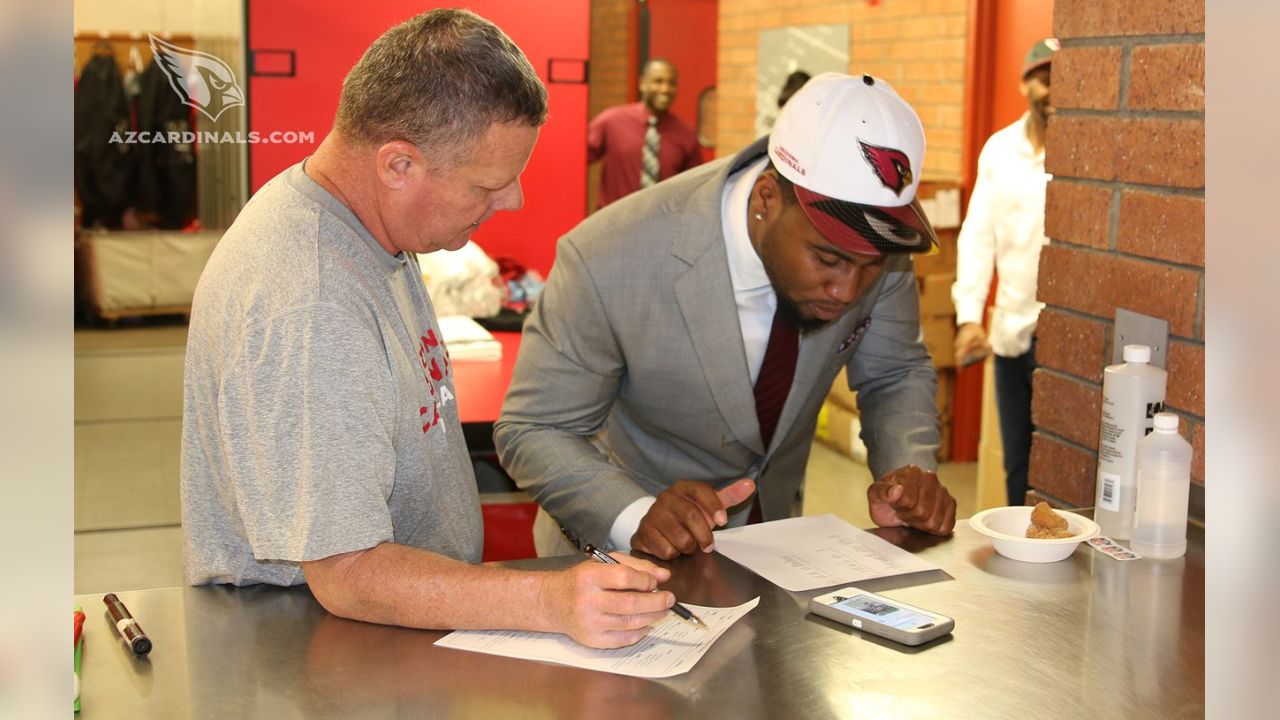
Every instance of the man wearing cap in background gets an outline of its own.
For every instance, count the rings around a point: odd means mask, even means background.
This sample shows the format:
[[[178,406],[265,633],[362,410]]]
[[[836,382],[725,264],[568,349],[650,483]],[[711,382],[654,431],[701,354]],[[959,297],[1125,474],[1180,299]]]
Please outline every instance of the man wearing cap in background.
[[[547,287],[527,323],[514,375],[494,437],[504,467],[541,505],[534,536],[540,555],[567,551],[555,527],[560,522],[585,541],[616,548],[630,547],[664,558],[712,548],[714,527],[788,517],[803,477],[820,405],[842,366],[858,394],[874,482],[868,490],[871,517],[880,526],[908,526],[946,536],[954,526],[955,502],[933,473],[939,438],[935,369],[919,338],[918,299],[909,253],[931,250],[935,234],[914,200],[924,155],[924,133],[915,112],[879,79],[828,73],[811,79],[784,107],[773,132],[732,158],[719,160],[627,198],[592,216],[561,239]]]
[[[597,206],[603,207],[629,194],[701,164],[702,158],[696,132],[670,111],[677,89],[677,72],[673,64],[663,59],[654,59],[645,64],[639,84],[640,101],[605,109],[591,121],[588,131],[588,162],[603,160]]]
[[[1044,141],[1048,118],[1054,112],[1050,103],[1050,65],[1059,42],[1052,38],[1038,41],[1026,55],[1019,89],[1030,107],[1019,120],[990,136],[979,157],[978,175],[958,241],[957,278],[952,290],[958,326],[954,349],[958,365],[964,366],[992,352],[995,356],[996,397],[1004,458],[1008,504],[1023,505],[1028,487],[1027,474],[1033,427],[1031,420],[1032,374],[1035,368],[1035,327],[1043,304],[1036,300],[1039,254],[1048,239],[1044,234],[1045,189],[1049,178],[1044,169]],[[994,267],[999,278],[989,336],[982,327],[983,315]]]

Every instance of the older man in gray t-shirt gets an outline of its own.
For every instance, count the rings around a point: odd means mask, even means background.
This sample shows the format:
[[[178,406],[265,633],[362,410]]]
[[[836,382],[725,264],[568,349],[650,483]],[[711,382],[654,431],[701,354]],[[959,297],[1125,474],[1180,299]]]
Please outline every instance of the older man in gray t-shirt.
[[[482,529],[476,487],[454,400],[451,368],[413,253],[387,254],[348,208],[308,177],[299,163],[261,188],[219,244],[200,281],[188,340],[183,435],[182,486],[187,582],[298,584],[305,581],[299,564],[392,541],[475,563],[480,560]]]
[[[668,614],[675,597],[656,588],[670,573],[648,562],[615,553],[618,564],[586,562],[553,573],[480,566],[482,531],[477,492],[458,417],[449,359],[414,254],[459,249],[475,229],[499,211],[519,210],[524,200],[519,180],[547,115],[546,90],[523,54],[496,26],[466,10],[435,10],[410,19],[378,37],[345,79],[333,129],[311,157],[271,180],[246,206],[215,250],[197,287],[188,342],[181,477],[187,580],[192,583],[307,585],[319,603],[334,615],[371,622],[435,629],[505,629],[562,632],[587,645],[606,648],[634,644]]]

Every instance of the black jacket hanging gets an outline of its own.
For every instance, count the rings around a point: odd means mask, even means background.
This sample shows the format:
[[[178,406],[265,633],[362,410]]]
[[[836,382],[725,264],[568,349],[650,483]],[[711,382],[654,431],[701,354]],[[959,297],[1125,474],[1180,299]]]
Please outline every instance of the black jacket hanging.
[[[118,228],[123,211],[130,205],[133,192],[132,182],[133,156],[130,144],[110,142],[114,132],[123,140],[130,129],[130,113],[117,63],[112,55],[98,54],[86,64],[76,85],[74,97],[74,183],[82,208],[82,224],[87,227],[98,224]]]
[[[160,227],[174,229],[183,227],[195,216],[196,200],[196,165],[193,143],[180,141],[139,145],[137,209],[148,214]],[[138,97],[138,131],[148,133],[180,133],[181,138],[192,131],[191,111],[172,88],[160,67],[154,61],[147,65],[140,79],[141,91]]]

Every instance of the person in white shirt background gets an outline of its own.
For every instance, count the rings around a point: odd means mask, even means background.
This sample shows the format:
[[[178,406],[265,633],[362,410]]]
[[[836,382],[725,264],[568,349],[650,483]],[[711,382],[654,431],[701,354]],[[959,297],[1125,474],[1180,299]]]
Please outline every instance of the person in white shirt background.
[[[1035,368],[1035,326],[1043,304],[1036,300],[1039,251],[1048,241],[1044,234],[1045,189],[1050,176],[1044,172],[1044,141],[1048,118],[1054,112],[1050,102],[1051,58],[1060,45],[1055,38],[1040,40],[1025,55],[1020,90],[1030,106],[1020,119],[990,136],[979,157],[977,179],[958,241],[957,279],[952,290],[958,328],[954,346],[957,363],[962,366],[994,352],[996,392],[1009,505],[1024,505],[1027,488],[1027,472],[1033,426],[1031,420],[1032,374]],[[983,314],[993,270],[999,275],[989,334],[983,327]]]

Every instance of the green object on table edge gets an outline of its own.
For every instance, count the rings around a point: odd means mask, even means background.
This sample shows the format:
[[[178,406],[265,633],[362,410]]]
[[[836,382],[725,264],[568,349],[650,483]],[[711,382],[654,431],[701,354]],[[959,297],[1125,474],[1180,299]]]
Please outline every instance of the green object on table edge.
[[[81,658],[84,638],[81,629],[84,619],[83,609],[77,604],[73,609],[74,637],[73,673],[74,691],[74,712],[80,712],[80,688]]]

